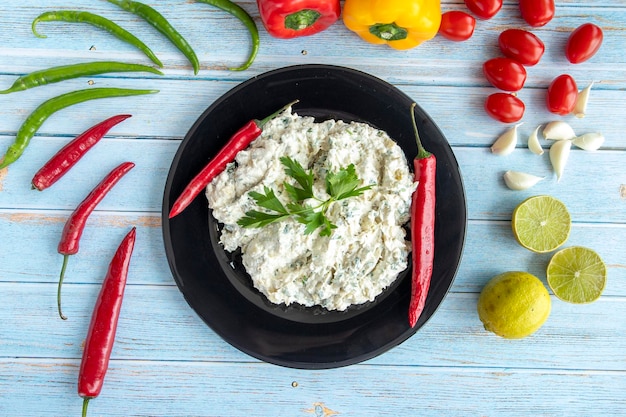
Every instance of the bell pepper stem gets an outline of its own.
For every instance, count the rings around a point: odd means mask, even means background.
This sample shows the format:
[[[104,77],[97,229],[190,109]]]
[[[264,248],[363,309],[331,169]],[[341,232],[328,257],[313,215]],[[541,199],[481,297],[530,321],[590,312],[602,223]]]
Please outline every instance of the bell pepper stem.
[[[308,9],[304,9],[297,12],[287,15],[285,19],[285,27],[290,29],[297,30],[302,30],[307,28],[311,26],[321,17],[321,13],[315,10]]]
[[[369,32],[373,35],[377,37],[386,41],[389,41],[406,39],[408,35],[408,31],[404,28],[399,26],[394,22],[390,23],[382,24],[374,24],[369,27]]]

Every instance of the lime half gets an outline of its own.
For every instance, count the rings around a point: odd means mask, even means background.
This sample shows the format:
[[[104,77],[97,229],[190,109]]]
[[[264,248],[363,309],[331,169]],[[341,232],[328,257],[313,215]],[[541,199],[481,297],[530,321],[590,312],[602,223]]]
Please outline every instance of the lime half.
[[[585,247],[575,246],[562,249],[553,256],[547,268],[547,278],[548,284],[556,296],[563,301],[580,304],[585,303],[590,303],[598,299],[605,288],[607,276],[606,266],[599,255],[594,251]]]
[[[541,195],[528,198],[518,205],[515,209],[512,215],[512,227],[514,235],[518,242],[524,247],[534,252],[541,253],[551,252],[563,244],[568,238],[571,226],[571,217],[565,205],[560,201],[553,197],[545,195]]]

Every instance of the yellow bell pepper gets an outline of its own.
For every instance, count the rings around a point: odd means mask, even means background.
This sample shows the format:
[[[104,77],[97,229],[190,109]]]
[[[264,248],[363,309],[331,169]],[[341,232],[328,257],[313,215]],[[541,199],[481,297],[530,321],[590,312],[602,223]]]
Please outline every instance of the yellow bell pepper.
[[[441,20],[441,11],[440,0],[345,0],[343,11],[343,20],[346,27],[368,42],[375,44],[386,44],[395,49],[404,50],[416,47],[423,42],[433,38],[437,34]]]

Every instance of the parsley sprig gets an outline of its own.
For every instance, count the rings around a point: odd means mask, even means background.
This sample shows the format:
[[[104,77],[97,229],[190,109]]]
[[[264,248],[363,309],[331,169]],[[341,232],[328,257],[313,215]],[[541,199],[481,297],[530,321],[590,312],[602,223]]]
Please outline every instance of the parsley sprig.
[[[248,195],[254,199],[257,205],[267,211],[254,210],[248,211],[245,216],[237,222],[241,227],[262,227],[277,221],[293,216],[296,220],[305,225],[305,234],[313,233],[316,229],[321,228],[320,236],[330,236],[332,232],[337,226],[326,217],[326,213],[330,205],[334,202],[348,198],[358,196],[373,186],[358,187],[360,181],[356,174],[354,165],[350,164],[347,168],[342,168],[335,172],[328,172],[325,179],[326,191],[330,197],[325,200],[320,199],[315,196],[313,191],[314,177],[312,170],[306,171],[299,162],[288,157],[281,157],[280,161],[284,166],[285,173],[296,181],[294,185],[284,181],[284,188],[291,201],[286,204],[281,202],[270,187],[264,186],[264,193],[252,191]]]

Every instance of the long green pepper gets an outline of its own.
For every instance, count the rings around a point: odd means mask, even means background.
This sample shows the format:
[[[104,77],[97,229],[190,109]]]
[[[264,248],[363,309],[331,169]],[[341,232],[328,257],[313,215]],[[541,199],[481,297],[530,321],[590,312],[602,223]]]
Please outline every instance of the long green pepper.
[[[199,70],[199,61],[193,49],[183,36],[179,33],[163,15],[151,7],[141,2],[129,0],[106,0],[109,2],[121,8],[142,18],[148,23],[165,36],[185,55],[192,65],[195,75]]]
[[[1,170],[16,161],[24,152],[33,136],[41,126],[53,113],[70,106],[87,101],[96,99],[157,93],[159,90],[147,90],[116,88],[95,88],[74,91],[52,98],[44,102],[31,113],[23,123],[17,133],[14,143],[10,145],[0,165]]]
[[[5,90],[0,90],[0,94],[6,94],[21,91],[40,86],[76,78],[114,72],[148,72],[160,75],[164,75],[162,72],[152,67],[144,65],[110,61],[101,61],[99,62],[80,63],[49,68],[33,72],[17,78],[11,87]]]
[[[32,25],[32,31],[35,36],[42,38],[48,37],[40,34],[36,30],[36,26],[39,21],[61,21],[73,23],[87,23],[99,28],[107,31],[119,39],[132,45],[140,50],[153,62],[160,67],[164,67],[162,63],[148,46],[131,33],[114,22],[104,17],[89,12],[70,10],[62,10],[58,11],[51,11],[43,13],[33,20]]]
[[[241,21],[248,30],[250,34],[252,45],[251,51],[247,60],[244,64],[238,67],[228,68],[233,71],[241,71],[250,67],[256,57],[259,47],[260,42],[258,29],[254,21],[248,13],[241,7],[229,0],[198,0],[199,2],[209,4],[229,13]]]

